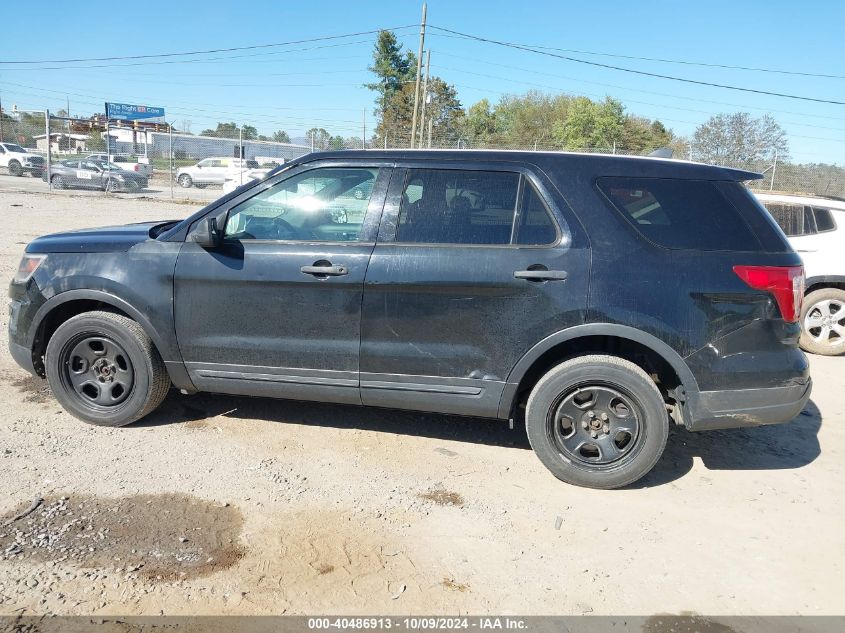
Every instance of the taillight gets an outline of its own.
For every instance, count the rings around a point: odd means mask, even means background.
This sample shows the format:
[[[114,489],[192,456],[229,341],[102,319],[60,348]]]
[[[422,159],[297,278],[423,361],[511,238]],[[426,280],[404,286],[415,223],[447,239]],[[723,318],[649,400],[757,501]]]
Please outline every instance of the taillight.
[[[734,266],[733,270],[746,284],[755,289],[768,292],[774,296],[784,320],[788,322],[795,322],[799,321],[804,291],[805,278],[803,266]]]

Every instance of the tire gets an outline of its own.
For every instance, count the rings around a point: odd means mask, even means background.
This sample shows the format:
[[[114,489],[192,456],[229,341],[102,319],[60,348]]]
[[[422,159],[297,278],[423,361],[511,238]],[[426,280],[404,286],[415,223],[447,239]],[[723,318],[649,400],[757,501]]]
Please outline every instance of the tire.
[[[115,191],[116,191],[115,183],[110,179],[108,179],[105,183],[103,187],[103,191],[107,193],[111,193]]]
[[[146,416],[159,406],[167,394],[171,383],[163,362],[152,342],[137,322],[119,314],[102,311],[94,311],[77,315],[60,325],[47,344],[45,364],[48,381],[53,394],[65,410],[73,416],[90,424],[115,427],[127,425]]]
[[[809,293],[805,296],[801,312],[801,334],[799,342],[801,348],[810,353],[828,356],[835,356],[845,354],[845,290],[837,288],[823,288]]]
[[[54,175],[56,176],[52,176],[52,180],[51,180],[53,188],[58,189],[66,189],[66,183],[63,177],[58,175]]]
[[[571,359],[554,368],[541,378],[530,394],[526,411],[526,429],[530,444],[540,460],[559,480],[587,488],[612,489],[627,485],[641,478],[653,468],[663,452],[669,433],[669,418],[663,398],[652,379],[637,365],[618,357],[603,355],[589,355]]]
[[[177,179],[178,184],[184,188],[190,188],[192,185],[192,178],[187,174],[181,174]]]
[[[8,171],[11,176],[17,177],[22,176],[23,171],[20,162],[16,160],[11,160],[8,164]]]

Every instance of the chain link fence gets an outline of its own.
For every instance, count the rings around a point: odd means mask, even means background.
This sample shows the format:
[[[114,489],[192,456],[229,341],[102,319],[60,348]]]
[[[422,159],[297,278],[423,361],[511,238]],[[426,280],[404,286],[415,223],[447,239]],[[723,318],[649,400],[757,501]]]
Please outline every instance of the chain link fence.
[[[407,149],[410,145],[410,133],[401,133],[363,143],[360,138],[343,139],[326,135],[307,137],[299,142],[285,143],[242,137],[246,124],[229,134],[211,136],[180,133],[161,124],[158,131],[133,129],[131,124],[112,124],[107,133],[93,130],[87,134],[75,132],[69,121],[51,119],[48,138],[44,113],[33,112],[3,121],[2,141],[19,145],[29,154],[44,157],[45,169],[17,172],[23,177],[31,175],[42,182],[26,184],[27,189],[47,190],[46,159],[49,151],[53,189],[82,189],[207,203],[250,180],[261,177],[274,168],[311,151],[358,149]],[[833,197],[845,197],[845,168],[824,164],[803,164],[774,161],[725,162],[724,166],[762,173],[765,178],[747,182],[750,188],[757,190],[812,194]],[[434,149],[488,149],[534,151],[570,151],[624,155],[647,155],[658,148],[642,148],[632,151],[620,146],[576,148],[565,148],[543,139],[520,143],[487,142],[452,136],[424,135],[415,142],[418,147]],[[14,188],[25,183],[15,179],[8,161],[0,161],[0,188]],[[696,160],[685,145],[673,154],[674,159]],[[103,167],[106,158],[111,159],[112,167]]]

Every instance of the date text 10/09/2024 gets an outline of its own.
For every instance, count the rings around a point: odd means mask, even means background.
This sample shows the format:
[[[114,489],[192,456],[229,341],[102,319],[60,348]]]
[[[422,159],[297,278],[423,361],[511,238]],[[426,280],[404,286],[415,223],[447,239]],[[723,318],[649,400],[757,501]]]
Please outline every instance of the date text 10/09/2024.
[[[320,618],[309,618],[307,625],[309,630],[328,630],[332,629],[355,630],[386,630],[390,629],[405,630],[445,630],[449,629],[462,630],[476,629],[481,630],[522,630],[526,628],[526,623],[523,619],[506,617],[488,617],[475,618],[455,617],[415,617],[393,618],[386,617]]]

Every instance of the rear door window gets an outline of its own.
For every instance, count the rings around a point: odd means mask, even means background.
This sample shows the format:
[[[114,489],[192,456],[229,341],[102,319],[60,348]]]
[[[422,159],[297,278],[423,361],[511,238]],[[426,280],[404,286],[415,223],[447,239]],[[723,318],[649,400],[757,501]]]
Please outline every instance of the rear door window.
[[[607,199],[641,235],[658,245],[675,249],[704,250],[718,251],[725,250],[760,250],[760,244],[756,237],[733,204],[721,193],[714,182],[695,180],[624,177],[604,177],[597,180],[597,186]]]
[[[529,181],[517,172],[446,169],[409,169],[402,194],[396,238],[396,242],[437,244],[510,245],[515,234],[515,243],[526,245],[546,245],[554,242],[557,237],[557,230],[544,203]],[[514,225],[516,217],[521,218],[515,232]]]

